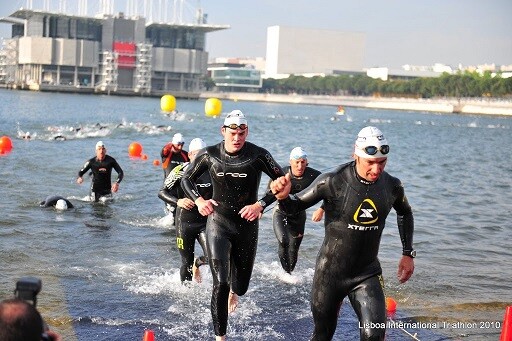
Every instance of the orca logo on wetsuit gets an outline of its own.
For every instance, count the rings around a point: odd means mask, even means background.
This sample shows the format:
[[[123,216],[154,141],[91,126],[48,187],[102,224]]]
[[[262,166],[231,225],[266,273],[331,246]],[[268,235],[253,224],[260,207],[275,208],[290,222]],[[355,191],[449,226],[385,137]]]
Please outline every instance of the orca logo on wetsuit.
[[[211,183],[206,183],[202,184],[198,184],[195,186],[200,187],[204,187],[202,188],[206,187],[210,187],[211,185]]]
[[[246,173],[241,173],[225,172],[227,173],[222,172],[218,172],[216,175],[220,177],[225,176],[230,176],[236,178],[244,178],[248,176]]]
[[[269,163],[272,169],[275,173],[275,174],[279,174],[280,173],[280,169],[279,168],[274,161],[271,155],[267,153],[266,155],[265,153],[265,157]]]
[[[365,199],[359,206],[355,212],[353,218],[355,222],[365,225],[373,224],[378,221],[378,214],[377,209],[375,205],[371,199]]]

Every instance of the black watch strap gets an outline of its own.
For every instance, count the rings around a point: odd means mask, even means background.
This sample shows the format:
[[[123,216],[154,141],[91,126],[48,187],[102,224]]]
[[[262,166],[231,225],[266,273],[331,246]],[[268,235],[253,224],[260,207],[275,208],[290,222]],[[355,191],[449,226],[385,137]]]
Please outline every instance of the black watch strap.
[[[402,255],[412,257],[410,258],[415,258],[416,256],[416,251],[414,250],[403,250],[403,251]]]

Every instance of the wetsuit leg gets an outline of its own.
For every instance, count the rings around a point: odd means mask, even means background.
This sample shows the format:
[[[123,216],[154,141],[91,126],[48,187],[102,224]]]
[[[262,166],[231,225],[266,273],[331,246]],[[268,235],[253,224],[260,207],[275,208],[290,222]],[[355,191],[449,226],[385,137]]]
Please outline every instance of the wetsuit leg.
[[[290,238],[289,241],[288,259],[289,259],[290,272],[294,270],[298,259],[298,254],[301,243],[302,242],[305,228],[306,214],[307,212],[303,211],[288,219],[289,233]]]
[[[367,279],[357,286],[354,290],[350,292],[348,296],[355,311],[359,319],[360,326],[364,326],[360,330],[360,340],[384,340],[385,338],[386,313],[385,306],[385,299],[382,287],[378,275],[376,275]],[[371,324],[377,328],[369,328]]]
[[[179,207],[176,213],[177,217],[176,234],[176,245],[180,254],[182,263],[180,269],[180,275],[181,281],[192,281],[192,268],[194,257],[195,235],[192,230],[187,224],[181,220],[181,215],[182,209]]]
[[[313,281],[311,300],[311,307],[314,323],[314,331],[311,340],[314,341],[331,341],[335,332],[339,313],[344,298],[348,293],[342,288],[338,286],[338,282],[336,278],[332,278],[332,276],[336,276],[329,271],[317,269]]]
[[[278,241],[278,254],[282,267],[286,272],[290,273],[294,270],[298,257],[298,252],[303,238],[306,215],[304,211],[292,216],[287,216],[278,210],[275,210],[273,216],[273,225],[275,234]]]
[[[222,336],[226,334],[228,315],[228,298],[230,289],[229,282],[229,266],[232,243],[232,231],[230,231],[229,221],[215,212],[208,216],[208,220],[206,230],[208,253],[209,262],[213,281],[213,285],[211,303],[211,311],[215,335]]]
[[[237,235],[236,243],[233,243],[231,271],[231,290],[240,296],[244,295],[247,292],[254,265],[257,247],[258,235],[258,220],[251,222],[243,221],[240,230],[242,232]]]
[[[215,335],[220,336],[225,335],[227,326],[228,314],[228,300],[230,289],[240,296],[246,293],[249,283],[253,268],[256,252],[258,233],[258,221],[248,222],[237,216],[233,217],[225,217],[215,212],[208,217],[206,230],[209,261],[213,279],[213,285],[211,306],[212,318],[214,326]]]
[[[278,254],[281,265],[284,270],[289,273],[291,272],[289,259],[288,257],[288,253],[290,238],[288,231],[287,219],[286,215],[277,210],[274,210],[273,215],[273,226],[274,230],[278,243]]]

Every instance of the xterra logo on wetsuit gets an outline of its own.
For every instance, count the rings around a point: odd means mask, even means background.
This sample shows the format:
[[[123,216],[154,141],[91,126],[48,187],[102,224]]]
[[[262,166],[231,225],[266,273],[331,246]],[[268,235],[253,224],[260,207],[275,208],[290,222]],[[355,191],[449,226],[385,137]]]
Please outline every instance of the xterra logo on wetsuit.
[[[376,223],[378,220],[378,212],[376,207],[374,203],[371,199],[365,199],[358,207],[355,212],[353,216],[354,221],[359,224],[364,225],[368,225]],[[351,224],[349,224],[347,228],[351,229],[363,231],[372,230],[378,230],[378,225],[367,226],[363,226]]]

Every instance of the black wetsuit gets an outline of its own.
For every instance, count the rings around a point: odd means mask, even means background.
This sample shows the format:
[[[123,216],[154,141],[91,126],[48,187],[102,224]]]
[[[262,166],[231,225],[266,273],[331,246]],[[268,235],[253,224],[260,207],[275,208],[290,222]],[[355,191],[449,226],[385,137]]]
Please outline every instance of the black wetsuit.
[[[228,298],[230,289],[239,296],[244,295],[247,291],[254,264],[258,238],[258,220],[250,222],[240,216],[239,211],[245,206],[254,204],[258,199],[258,191],[262,172],[266,173],[270,178],[275,179],[284,174],[281,168],[268,151],[249,142],[245,142],[243,148],[235,154],[230,154],[225,151],[223,142],[216,145],[208,147],[200,152],[186,171],[182,179],[182,186],[189,197],[195,201],[199,196],[198,189],[195,184],[198,178],[204,171],[208,170],[212,179],[213,189],[213,198],[219,205],[214,207],[214,212],[209,215],[206,229],[209,261],[213,279],[213,285],[211,309],[215,333],[218,337],[226,334],[228,307]],[[267,194],[262,200],[269,204],[276,200],[273,195]]]
[[[291,273],[294,269],[297,261],[299,248],[302,241],[305,228],[306,215],[306,211],[304,210],[294,214],[287,214],[281,211],[277,204],[273,211],[273,226],[275,234],[279,244],[278,253],[282,267],[286,272]],[[291,182],[292,186],[290,194],[298,193],[310,185],[313,181],[321,172],[308,166],[300,178],[293,176],[289,166],[284,168],[285,173],[289,172],[291,175]]]
[[[43,201],[41,201],[39,205],[42,207],[55,207],[56,204],[58,200],[64,200],[66,203],[68,208],[72,208],[74,207],[72,203],[67,199],[61,196],[53,195],[55,196],[49,196]]]
[[[91,170],[93,176],[91,186],[91,197],[94,201],[98,201],[100,197],[111,195],[111,177],[112,169],[115,169],[118,174],[116,182],[119,183],[122,181],[124,174],[122,169],[114,158],[106,154],[104,158],[101,162],[96,156],[87,161],[77,175],[81,177],[89,170]]]
[[[412,250],[413,230],[413,215],[400,180],[383,171],[378,180],[372,183],[360,178],[356,173],[354,161],[341,166],[333,172],[320,175],[307,189],[284,200],[279,202],[280,209],[291,213],[306,209],[323,200],[325,211],[325,237],[318,254],[312,290],[311,305],[315,326],[312,340],[331,340],[336,328],[338,313],[344,297],[348,296],[360,322],[360,340],[384,340],[385,328],[370,328],[371,324],[386,324],[385,300],[383,290],[379,280],[382,270],[377,256],[386,218],[392,208],[396,210],[398,228],[404,250]]]
[[[181,281],[191,281],[192,277],[192,269],[194,258],[195,240],[197,240],[203,250],[204,255],[207,255],[206,240],[206,227],[207,217],[200,214],[196,205],[191,211],[177,206],[177,205],[178,200],[185,197],[185,193],[181,187],[181,178],[184,170],[190,163],[186,163],[181,165],[176,166],[165,180],[164,185],[158,194],[159,198],[167,203],[176,205],[177,207],[176,214],[176,245],[180,253],[182,264],[180,270]],[[212,196],[212,186],[209,172],[205,172],[197,179],[196,184],[200,194],[204,198],[209,200]],[[207,261],[206,257],[202,256],[199,261],[203,263]]]
[[[173,153],[171,150],[172,143],[169,143],[163,147],[161,151],[162,166],[164,173],[164,181],[175,167],[183,164],[190,161],[188,155],[187,151],[182,150],[178,153]],[[173,203],[166,203],[166,211],[173,213],[173,223],[176,227],[176,213],[177,205]]]

